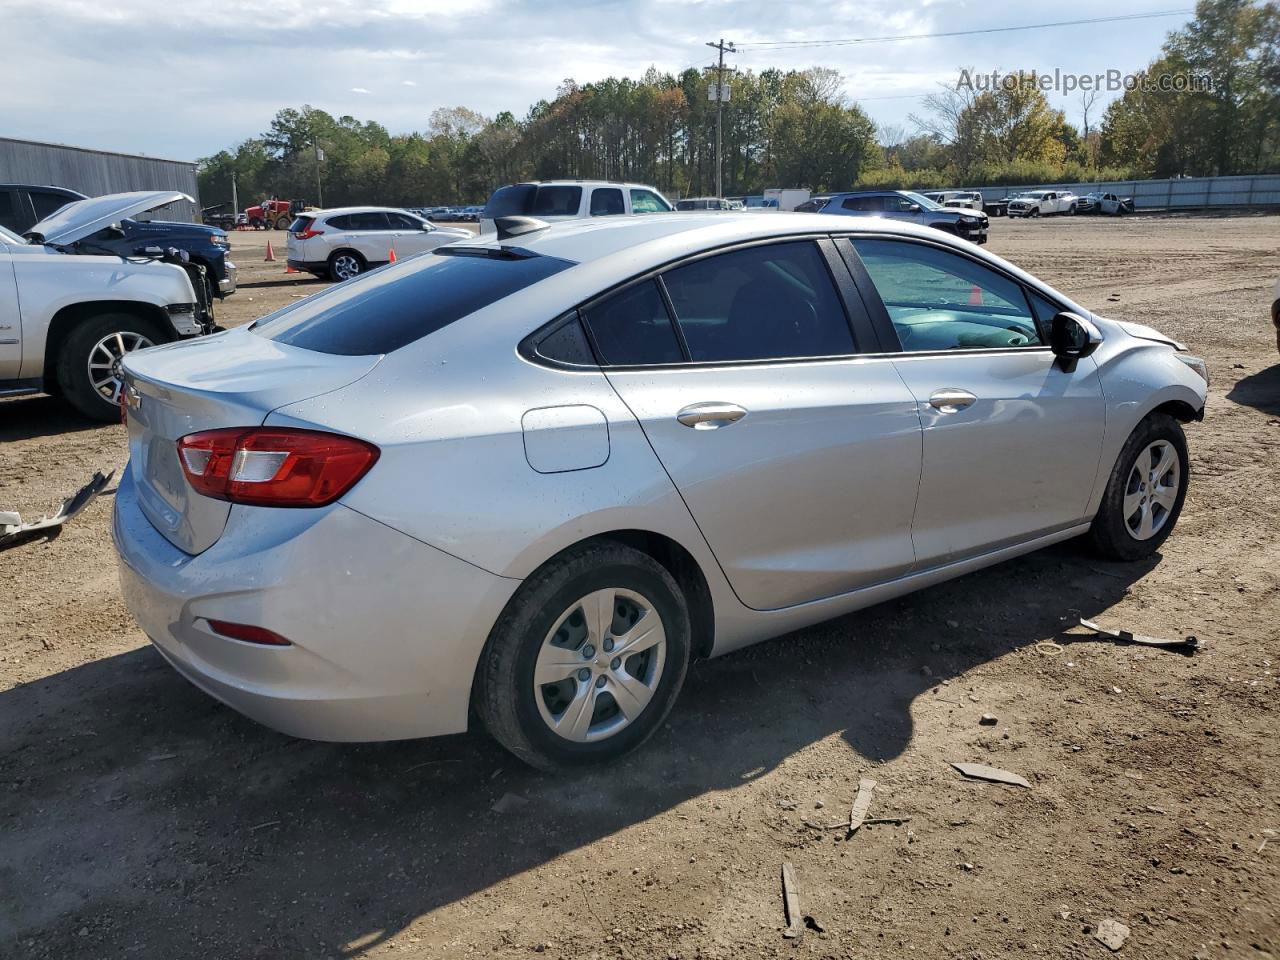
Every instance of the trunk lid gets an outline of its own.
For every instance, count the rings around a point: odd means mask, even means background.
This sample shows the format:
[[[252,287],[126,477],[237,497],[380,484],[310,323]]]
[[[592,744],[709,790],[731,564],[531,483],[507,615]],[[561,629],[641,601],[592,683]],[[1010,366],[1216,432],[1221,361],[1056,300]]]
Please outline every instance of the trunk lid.
[[[176,547],[192,555],[203,552],[219,539],[232,504],[196,493],[189,484],[179,462],[176,441],[189,433],[217,428],[261,425],[274,408],[330,392],[360,379],[375,367],[381,357],[324,354],[278,343],[240,328],[223,334],[179,342],[128,355],[124,365],[130,456],[141,508],[154,527]]]

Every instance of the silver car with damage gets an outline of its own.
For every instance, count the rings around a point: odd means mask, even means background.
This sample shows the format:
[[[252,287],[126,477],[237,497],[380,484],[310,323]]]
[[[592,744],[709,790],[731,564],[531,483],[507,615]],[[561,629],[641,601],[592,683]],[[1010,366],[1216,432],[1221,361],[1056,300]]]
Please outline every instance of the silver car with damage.
[[[125,365],[130,461],[115,499],[114,534],[126,603],[165,658],[194,684],[255,719],[299,737],[354,741],[458,733],[475,717],[517,756],[548,769],[613,758],[643,742],[664,720],[694,658],[714,656],[1071,538],[1086,537],[1109,558],[1148,557],[1172,531],[1188,487],[1188,453],[1180,422],[1202,417],[1207,386],[1205,364],[1150,328],[1106,320],[978,246],[930,229],[879,219],[808,215],[769,218],[729,212],[545,224],[520,216],[497,221],[498,235],[450,245],[343,284],[240,329],[127,357]]]

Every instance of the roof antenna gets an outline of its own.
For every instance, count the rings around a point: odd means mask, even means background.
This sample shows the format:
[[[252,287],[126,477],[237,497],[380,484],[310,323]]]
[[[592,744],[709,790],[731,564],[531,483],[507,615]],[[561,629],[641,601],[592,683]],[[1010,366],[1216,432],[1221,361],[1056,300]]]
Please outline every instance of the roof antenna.
[[[537,218],[521,216],[496,217],[495,222],[499,241],[505,240],[546,229],[551,225]]]

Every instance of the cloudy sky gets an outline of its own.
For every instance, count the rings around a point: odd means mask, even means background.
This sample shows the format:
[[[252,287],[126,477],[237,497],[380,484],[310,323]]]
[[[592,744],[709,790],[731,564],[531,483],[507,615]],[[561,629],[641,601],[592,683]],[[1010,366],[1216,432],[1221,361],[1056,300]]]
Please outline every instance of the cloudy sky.
[[[1106,0],[1027,0],[1015,7],[961,0],[871,0],[789,3],[779,0],[194,0],[0,0],[8,94],[0,103],[0,134],[180,159],[196,159],[265,130],[276,109],[304,104],[381,123],[394,132],[422,129],[437,106],[467,105],[489,116],[506,108],[520,116],[538,99],[550,97],[565,77],[585,82],[612,74],[637,76],[651,65],[674,71],[710,63],[715,54],[703,42],[723,37],[741,45],[731,62],[742,68],[826,66],[841,71],[848,97],[860,101],[877,122],[905,125],[921,94],[955,81],[960,67],[1005,71],[1021,68],[1082,73],[1140,69],[1156,54],[1167,32],[1188,21],[1189,15],[970,36],[819,47],[755,47],[753,43],[883,37],[1010,26],[1175,10],[1192,4],[1158,0],[1122,5]],[[1050,97],[1078,124],[1078,95]]]

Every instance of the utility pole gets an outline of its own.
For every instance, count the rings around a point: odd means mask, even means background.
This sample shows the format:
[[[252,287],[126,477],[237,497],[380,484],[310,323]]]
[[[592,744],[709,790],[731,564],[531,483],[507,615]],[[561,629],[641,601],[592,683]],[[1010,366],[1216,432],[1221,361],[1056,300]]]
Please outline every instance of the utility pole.
[[[324,154],[316,140],[313,144],[315,154],[316,170],[317,204],[319,208],[323,209],[323,198],[321,182],[321,165],[324,158]]]
[[[724,56],[726,52],[732,53],[737,51],[732,42],[726,43],[722,37],[718,42],[707,42],[706,45],[718,51],[717,79],[715,91],[715,99],[717,103],[716,130],[716,173],[715,180],[717,197],[723,197],[722,143],[723,104],[726,99],[724,83],[724,73],[725,69]]]

